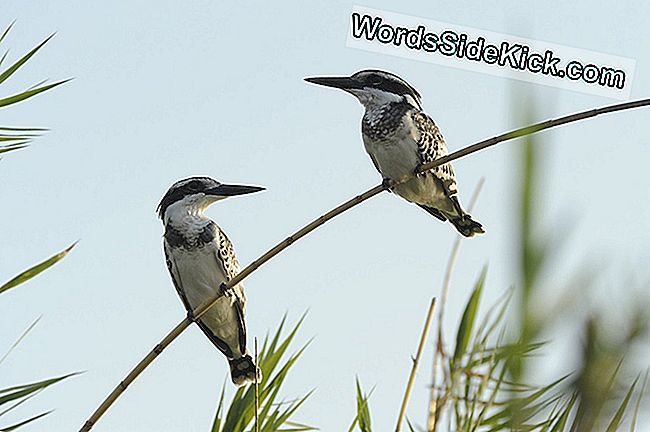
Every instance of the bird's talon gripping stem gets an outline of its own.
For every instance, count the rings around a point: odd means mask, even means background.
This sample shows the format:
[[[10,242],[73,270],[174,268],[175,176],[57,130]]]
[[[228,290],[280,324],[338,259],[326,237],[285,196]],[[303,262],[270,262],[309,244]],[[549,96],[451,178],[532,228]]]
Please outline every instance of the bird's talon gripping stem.
[[[390,190],[392,181],[390,178],[386,177],[382,179],[382,187],[387,190]]]
[[[196,317],[194,315],[193,310],[188,310],[186,319],[190,322],[196,322]]]
[[[415,167],[413,173],[416,175],[421,174],[421,170],[423,165],[420,163],[418,163]]]
[[[225,282],[222,282],[219,287],[220,293],[224,296],[229,296],[230,294],[230,290],[227,286]]]

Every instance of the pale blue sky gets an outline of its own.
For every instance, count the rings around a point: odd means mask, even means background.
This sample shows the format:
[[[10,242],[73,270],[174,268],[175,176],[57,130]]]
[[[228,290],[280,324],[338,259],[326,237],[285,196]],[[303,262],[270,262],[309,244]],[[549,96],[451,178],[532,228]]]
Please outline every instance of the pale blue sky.
[[[18,415],[56,407],[56,411],[30,430],[75,431],[124,374],[185,315],[167,274],[161,247],[162,228],[154,209],[169,185],[180,177],[205,173],[223,181],[264,185],[266,192],[217,204],[207,212],[229,234],[244,265],[296,228],[355,194],[376,184],[379,178],[363,150],[358,129],[363,108],[350,96],[302,82],[304,76],[350,73],[368,67],[393,70],[421,91],[426,111],[437,121],[452,150],[521,125],[521,112],[534,94],[539,103],[535,118],[540,120],[610,103],[614,100],[345,48],[351,2],[250,2],[245,8],[209,1],[32,2],[3,0],[1,27],[18,20],[7,42],[14,59],[56,30],[57,36],[3,90],[3,95],[44,79],[76,78],[62,88],[1,112],[2,125],[46,126],[52,129],[29,149],[5,156],[0,164],[3,240],[0,249],[0,277],[2,281],[81,238],[78,247],[59,265],[0,299],[1,353],[41,313],[41,323],[1,367],[0,387],[82,369],[87,372],[36,397]],[[281,255],[247,280],[249,334],[263,336],[288,311],[291,322],[310,309],[297,343],[316,337],[289,380],[284,394],[290,399],[316,387],[316,393],[295,418],[330,432],[344,429],[354,416],[354,379],[357,374],[367,388],[377,386],[370,401],[378,431],[392,429],[429,299],[438,292],[454,231],[389,193],[381,195],[335,220]],[[555,228],[573,227],[550,285],[561,286],[560,277],[587,260],[616,275],[641,267],[637,277],[646,278],[650,233],[644,224],[650,214],[648,171],[650,125],[648,111],[639,110],[574,124],[539,136],[545,151],[544,182],[538,197],[543,219],[552,236]],[[361,5],[638,59],[632,98],[650,96],[649,6],[643,1],[599,2],[491,2],[425,1],[397,3],[367,0]],[[183,334],[129,390],[96,427],[95,431],[207,431],[228,365],[196,327]],[[457,267],[447,317],[455,323],[470,288],[482,266],[489,261],[488,292],[494,298],[517,281],[515,239],[516,143],[510,143],[454,163],[464,204],[481,176],[488,180],[474,215],[487,229],[487,235],[464,243]],[[423,366],[416,383],[408,415],[418,423],[425,421],[429,374]],[[424,360],[430,360],[432,348],[429,342]]]

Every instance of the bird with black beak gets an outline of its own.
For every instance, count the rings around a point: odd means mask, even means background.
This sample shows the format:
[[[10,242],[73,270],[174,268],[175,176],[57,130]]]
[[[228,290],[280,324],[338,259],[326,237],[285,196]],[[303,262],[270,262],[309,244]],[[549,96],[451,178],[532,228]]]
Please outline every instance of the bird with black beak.
[[[209,177],[192,177],[175,182],[163,197],[158,207],[158,213],[164,225],[164,236],[163,245],[168,269],[175,287],[188,314],[188,318],[196,323],[208,338],[227,358],[233,383],[238,386],[262,380],[261,372],[246,348],[247,342],[245,313],[246,299],[242,282],[226,291],[225,284],[240,272],[240,268],[231,242],[217,224],[205,216],[204,212],[211,204],[229,197],[263,191],[263,187],[226,184],[221,183]],[[191,311],[217,295],[221,295],[216,303],[196,320]]]
[[[360,71],[350,76],[334,77],[314,77],[304,79],[314,84],[340,89],[355,96],[366,109],[361,124],[362,137],[365,148],[375,167],[384,178],[384,184],[388,185],[390,180],[399,180],[407,175],[415,175],[410,179],[394,187],[393,191],[404,199],[417,205],[439,220],[450,222],[465,238],[484,233],[482,225],[473,219],[460,205],[455,175],[450,162],[420,173],[420,167],[448,154],[445,140],[433,120],[423,111],[419,92],[403,79],[390,72],[370,69]]]

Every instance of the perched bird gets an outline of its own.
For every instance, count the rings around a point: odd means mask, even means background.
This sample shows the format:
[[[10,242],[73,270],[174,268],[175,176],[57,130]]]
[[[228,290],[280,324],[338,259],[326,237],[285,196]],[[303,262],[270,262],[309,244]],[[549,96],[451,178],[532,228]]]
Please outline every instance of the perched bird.
[[[239,386],[262,379],[261,373],[246,349],[246,331],[245,312],[246,300],[241,282],[226,292],[224,284],[231,279],[241,270],[231,242],[217,224],[205,216],[204,212],[212,203],[231,196],[247,194],[265,189],[261,187],[223,184],[209,177],[192,177],[175,182],[163,197],[157,209],[165,230],[163,243],[167,266],[174,285],[188,313],[188,318],[196,323],[210,340],[228,359],[233,383]],[[215,305],[195,321],[191,311],[218,293],[222,294]]]
[[[355,96],[365,108],[361,126],[364,145],[375,167],[382,175],[386,184],[389,179],[398,180],[403,176],[418,170],[420,166],[428,163],[448,154],[445,142],[438,128],[432,119],[422,110],[420,93],[404,80],[392,73],[379,70],[362,70],[348,77],[314,77],[304,79],[311,83],[341,89]],[[443,221],[449,220],[462,236],[471,237],[485,232],[482,225],[473,219],[461,206],[457,196],[456,180],[451,164],[447,163],[415,176],[406,182],[394,187],[394,192],[408,201],[416,204],[433,216]]]

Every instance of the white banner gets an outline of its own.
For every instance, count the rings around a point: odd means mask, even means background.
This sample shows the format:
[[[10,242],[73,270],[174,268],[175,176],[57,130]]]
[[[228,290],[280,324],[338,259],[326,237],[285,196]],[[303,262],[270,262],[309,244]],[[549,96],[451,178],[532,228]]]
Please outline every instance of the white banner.
[[[350,19],[350,25],[347,41],[348,47],[391,55],[550,86],[623,100],[629,99],[636,61],[632,59],[530,39],[513,36],[416,17],[358,6],[354,6]]]

